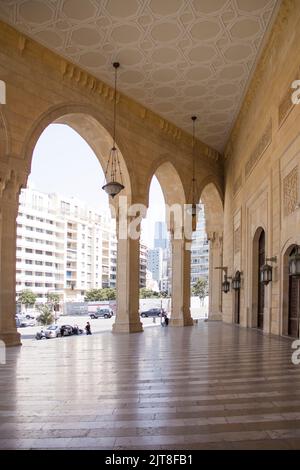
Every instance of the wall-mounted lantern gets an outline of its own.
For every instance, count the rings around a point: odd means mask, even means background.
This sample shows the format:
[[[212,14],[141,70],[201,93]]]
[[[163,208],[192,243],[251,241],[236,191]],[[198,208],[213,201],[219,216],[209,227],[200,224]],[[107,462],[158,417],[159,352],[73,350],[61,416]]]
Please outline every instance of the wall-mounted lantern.
[[[276,263],[277,261],[277,257],[275,256],[276,257],[268,258],[267,257],[266,262],[260,269],[260,282],[264,284],[264,285],[268,285],[273,279],[273,270],[272,266],[267,263],[269,262]]]
[[[290,257],[289,264],[289,275],[292,276],[299,276],[300,278],[300,246],[296,246],[293,253]]]
[[[226,267],[220,266],[222,267],[216,267],[215,269],[221,270],[224,271],[224,280],[222,283],[222,289],[223,293],[227,294],[230,290],[230,284],[229,279],[233,279],[231,278],[233,277],[227,276],[228,268]]]
[[[222,290],[226,295],[230,290],[230,282],[229,282],[227,277],[225,276],[224,280],[222,284]]]
[[[241,289],[241,272],[237,271],[233,279],[232,280],[232,286],[233,290],[237,291]]]

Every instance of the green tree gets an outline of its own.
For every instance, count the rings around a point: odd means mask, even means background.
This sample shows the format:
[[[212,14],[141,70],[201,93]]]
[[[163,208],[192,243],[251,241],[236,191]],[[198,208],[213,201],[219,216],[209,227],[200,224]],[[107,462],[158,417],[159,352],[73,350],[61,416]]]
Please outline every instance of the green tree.
[[[48,293],[47,296],[47,302],[51,307],[51,308],[55,310],[55,308],[59,303],[60,299],[59,294],[55,293]]]
[[[31,290],[24,290],[19,294],[18,298],[18,302],[24,305],[25,305],[26,310],[29,307],[33,307],[35,304],[37,297],[36,293],[35,295]]]
[[[204,298],[208,295],[208,281],[205,279],[201,278],[200,277],[192,288],[192,294],[195,296],[199,297],[201,302],[203,302]]]
[[[141,299],[154,298],[160,298],[161,296],[159,292],[154,291],[150,289],[145,288],[141,288],[140,291],[140,297]]]
[[[54,320],[54,317],[51,308],[47,305],[40,305],[38,308],[40,313],[38,317],[37,316],[37,321],[44,326],[52,324]]]
[[[115,300],[116,298],[116,289],[114,288],[104,288],[102,289],[92,289],[86,292],[85,299],[86,302],[97,301],[104,301]]]

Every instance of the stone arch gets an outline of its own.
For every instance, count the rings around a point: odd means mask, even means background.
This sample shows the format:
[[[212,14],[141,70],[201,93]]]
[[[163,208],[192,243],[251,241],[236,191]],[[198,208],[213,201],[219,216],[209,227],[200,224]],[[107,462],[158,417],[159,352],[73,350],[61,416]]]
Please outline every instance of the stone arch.
[[[200,196],[199,198],[202,202],[204,204],[206,221],[206,229],[207,233],[223,233],[224,215],[223,201],[220,189],[215,182],[208,180],[207,184],[201,186]]]
[[[184,205],[186,202],[186,195],[183,183],[181,178],[179,169],[177,169],[174,163],[170,161],[168,157],[163,157],[157,161],[153,164],[148,176],[146,184],[147,206],[149,202],[149,195],[150,187],[153,176],[156,176],[161,186],[163,194],[165,199],[165,203],[170,205],[175,204],[179,204]]]
[[[27,135],[23,149],[23,156],[28,167],[30,170],[34,148],[41,134],[50,124],[57,123],[68,125],[84,138],[94,152],[100,163],[104,172],[107,162],[107,156],[112,145],[111,126],[99,111],[90,106],[80,105],[77,104],[73,105],[68,104],[54,107],[50,109],[42,115],[35,121]],[[117,137],[117,143],[119,150],[121,169],[123,176],[125,188],[122,194],[127,196],[129,200],[131,204],[132,187],[130,175],[131,171],[128,159],[125,162],[126,148],[121,137]]]

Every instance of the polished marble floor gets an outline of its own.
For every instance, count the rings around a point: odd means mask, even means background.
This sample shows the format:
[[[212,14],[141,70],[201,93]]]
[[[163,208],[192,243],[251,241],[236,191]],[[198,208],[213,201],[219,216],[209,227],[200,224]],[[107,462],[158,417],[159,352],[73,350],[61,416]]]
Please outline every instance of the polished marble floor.
[[[63,338],[41,341],[25,340],[22,348],[10,348],[6,365],[0,365],[0,449],[202,449],[300,449],[300,367],[291,363],[291,343],[288,339],[266,336],[257,331],[224,324],[203,322],[194,327],[180,328],[149,327],[141,334],[117,335],[107,332],[91,336]]]

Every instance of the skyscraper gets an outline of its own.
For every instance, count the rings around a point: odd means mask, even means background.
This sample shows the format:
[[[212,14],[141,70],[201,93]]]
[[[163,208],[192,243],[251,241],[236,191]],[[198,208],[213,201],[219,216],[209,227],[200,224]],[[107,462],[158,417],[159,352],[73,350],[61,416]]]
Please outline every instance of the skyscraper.
[[[157,221],[159,222],[155,222],[155,227],[154,244],[154,248],[157,248],[166,249],[168,245],[168,238],[167,227],[165,222]]]

